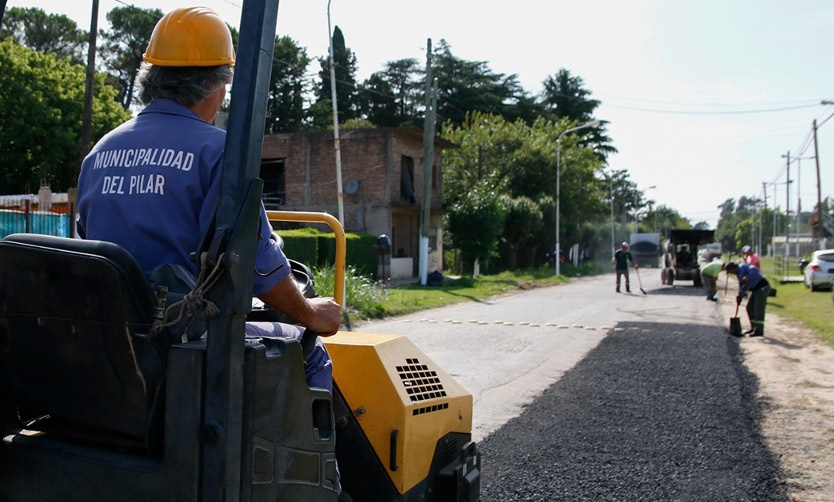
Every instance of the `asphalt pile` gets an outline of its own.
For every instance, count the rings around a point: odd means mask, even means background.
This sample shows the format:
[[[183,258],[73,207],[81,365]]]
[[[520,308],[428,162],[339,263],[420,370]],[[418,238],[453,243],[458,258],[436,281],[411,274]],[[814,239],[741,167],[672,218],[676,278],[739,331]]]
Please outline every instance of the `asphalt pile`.
[[[527,407],[525,411],[479,443],[482,459],[481,498],[485,501],[652,501],[788,501],[780,476],[778,461],[766,446],[758,425],[765,404],[756,400],[757,378],[744,367],[738,341],[716,326],[643,323],[631,323],[618,325],[590,354]]]

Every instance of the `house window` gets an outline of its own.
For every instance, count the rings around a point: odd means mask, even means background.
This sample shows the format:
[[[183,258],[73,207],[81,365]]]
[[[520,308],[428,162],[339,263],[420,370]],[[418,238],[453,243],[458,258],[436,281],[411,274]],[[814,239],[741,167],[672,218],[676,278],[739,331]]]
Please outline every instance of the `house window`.
[[[400,197],[401,202],[416,203],[416,199],[414,187],[414,162],[411,157],[401,156],[401,174]]]
[[[285,204],[286,195],[285,174],[285,159],[281,158],[273,159],[262,159],[261,163],[260,176],[264,183],[262,198],[266,209],[277,209]]]

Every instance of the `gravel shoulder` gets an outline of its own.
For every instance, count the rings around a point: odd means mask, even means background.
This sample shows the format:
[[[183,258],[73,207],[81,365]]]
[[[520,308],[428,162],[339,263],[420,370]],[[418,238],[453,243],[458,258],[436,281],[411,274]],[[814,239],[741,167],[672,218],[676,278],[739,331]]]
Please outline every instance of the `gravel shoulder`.
[[[744,338],[739,341],[744,364],[758,378],[758,396],[763,406],[763,417],[760,427],[769,448],[779,460],[786,489],[791,501],[831,501],[834,493],[834,421],[834,350],[797,322],[768,313],[766,317],[766,329],[764,338]],[[725,301],[722,306],[728,320],[735,311],[734,301]],[[746,313],[740,312],[743,328],[747,328]]]

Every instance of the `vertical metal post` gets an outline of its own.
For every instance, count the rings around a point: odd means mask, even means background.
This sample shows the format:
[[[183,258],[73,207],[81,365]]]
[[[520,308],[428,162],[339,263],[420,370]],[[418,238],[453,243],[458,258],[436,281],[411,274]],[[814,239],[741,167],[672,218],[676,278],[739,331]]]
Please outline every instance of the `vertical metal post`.
[[[609,177],[610,187],[610,208],[611,216],[610,214],[611,224],[611,252],[614,253],[615,245],[614,220],[614,203],[613,180],[613,176]]]
[[[340,224],[345,227],[344,214],[341,161],[337,97],[335,70],[333,40],[333,33],[331,29],[330,18],[330,6],[331,0],[328,0],[327,10],[329,38],[331,93],[334,130],[334,150],[336,170],[337,196],[338,216]]]
[[[824,238],[825,232],[823,224],[823,220],[821,198],[820,164],[819,161],[817,134],[817,122],[814,118],[813,125],[814,155],[816,166],[817,188],[817,227],[818,231],[814,237]]]
[[[786,203],[785,226],[785,254],[786,262],[790,255],[789,239],[790,231],[790,216],[789,218],[790,204],[790,151],[788,151],[786,157]]]
[[[419,256],[418,269],[421,286],[427,284],[429,243],[431,215],[432,183],[432,173],[434,157],[434,140],[436,93],[437,82],[433,81],[432,64],[432,50],[431,39],[427,39],[426,85],[426,108],[424,122],[422,167],[423,171],[423,188],[421,220],[421,234],[419,246]]]
[[[236,501],[240,496],[243,393],[243,371],[245,314],[251,307],[251,297],[262,184],[258,182],[268,93],[277,18],[278,0],[243,0],[239,41],[219,197],[210,235],[204,237],[202,251],[209,252],[209,259],[225,264],[223,272],[215,286],[208,291],[207,297],[217,305],[220,313],[209,321],[207,340],[203,413],[203,421],[200,428],[202,469],[200,483],[203,500]]]
[[[76,169],[80,169],[81,163],[90,151],[91,134],[91,129],[95,76],[95,67],[97,31],[97,23],[99,7],[99,0],[93,0],[90,27],[88,54],[85,81],[85,91],[83,105],[82,124],[80,146],[80,159]],[[72,183],[76,184],[79,173],[76,172]]]

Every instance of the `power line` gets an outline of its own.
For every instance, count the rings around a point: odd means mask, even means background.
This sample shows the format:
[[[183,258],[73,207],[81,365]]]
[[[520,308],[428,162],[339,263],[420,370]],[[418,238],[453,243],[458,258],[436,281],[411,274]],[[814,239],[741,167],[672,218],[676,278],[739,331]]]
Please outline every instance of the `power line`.
[[[603,104],[613,108],[623,109],[651,113],[678,115],[739,115],[765,113],[788,111],[819,106],[819,103],[810,104],[786,107],[769,108],[750,110],[714,111],[682,110],[675,110],[655,109],[612,104],[603,102]]]

